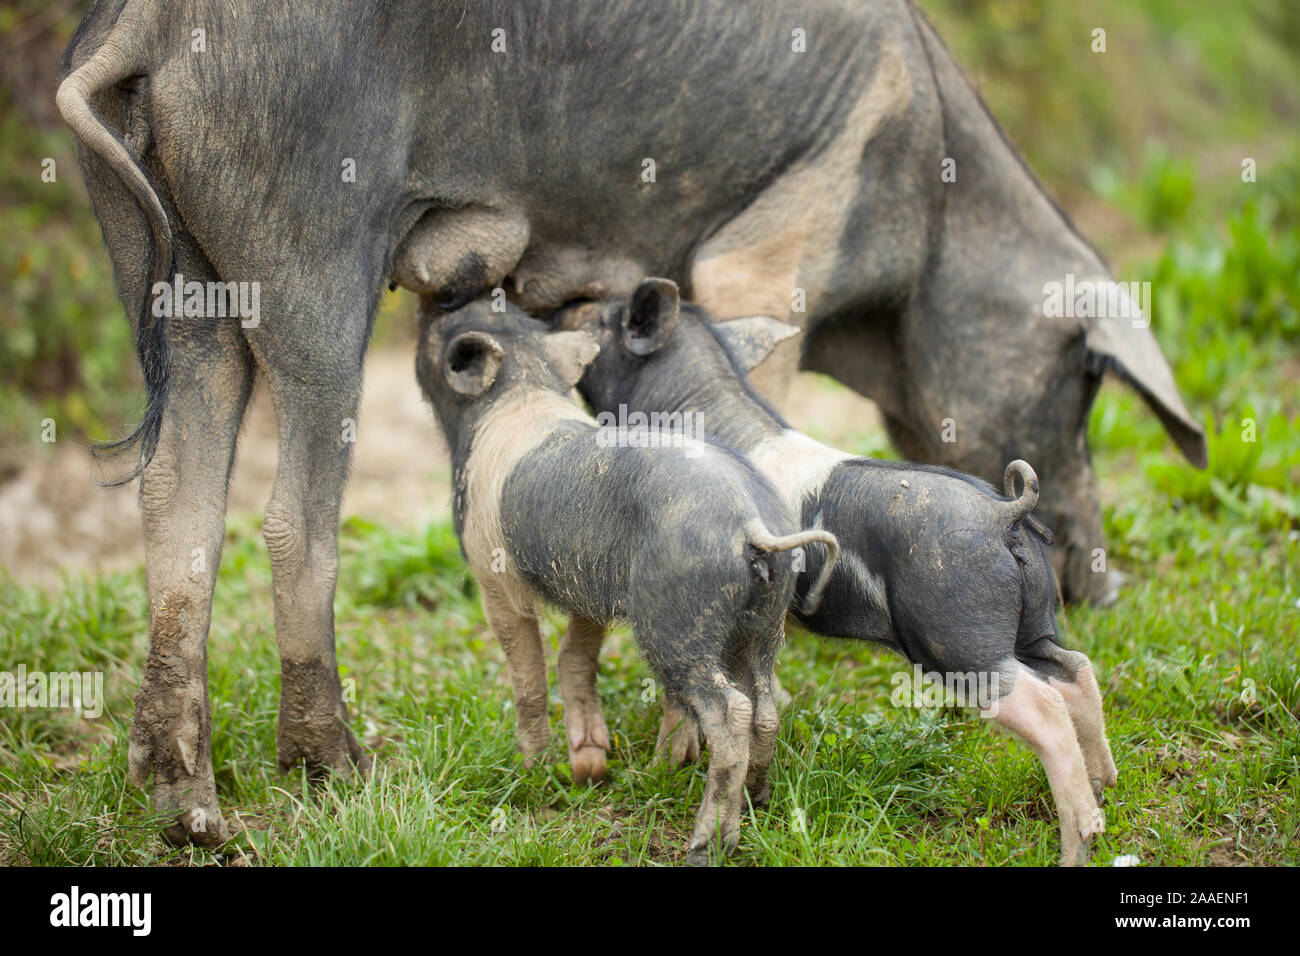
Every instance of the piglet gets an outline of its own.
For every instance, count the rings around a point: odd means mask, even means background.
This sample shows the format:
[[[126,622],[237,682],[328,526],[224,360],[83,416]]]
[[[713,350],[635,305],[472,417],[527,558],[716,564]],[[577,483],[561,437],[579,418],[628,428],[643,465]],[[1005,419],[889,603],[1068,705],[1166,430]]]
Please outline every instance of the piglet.
[[[778,726],[773,670],[796,580],[795,564],[813,544],[837,553],[835,538],[824,530],[799,531],[788,507],[768,481],[741,457],[714,442],[646,442],[646,436],[602,430],[569,394],[599,349],[594,338],[582,331],[557,334],[511,307],[499,314],[479,300],[443,318],[431,313],[423,320],[416,372],[452,450],[455,528],[479,585],[486,618],[505,650],[513,687],[521,748],[530,764],[549,743],[545,662],[537,615],[541,602],[550,602],[573,616],[557,660],[572,767],[577,780],[602,777],[610,738],[595,695],[595,660],[607,623],[625,619],[669,698],[702,728],[710,749],[708,784],[687,853],[690,863],[707,862],[714,847],[730,853],[738,839],[743,781],[758,800],[765,795]]]
[[[980,479],[945,468],[853,457],[794,431],[749,388],[743,376],[794,328],[764,316],[713,323],[703,311],[680,304],[677,287],[668,280],[648,279],[625,301],[575,303],[552,316],[552,327],[589,330],[598,335],[602,351],[581,379],[580,390],[596,410],[645,415],[694,413],[712,436],[741,451],[777,487],[803,525],[833,531],[844,550],[818,608],[794,605],[792,615],[807,629],[820,635],[879,642],[945,678],[946,684],[987,716],[1027,741],[1044,764],[1060,818],[1063,864],[1086,860],[1089,842],[1105,825],[1099,805],[1102,789],[1116,783],[1116,770],[1104,730],[1100,692],[1087,656],[1062,646],[1056,627],[1054,578],[1045,548],[1051,534],[1031,514],[1038,498],[1038,480],[1027,463],[1014,460],[1006,469],[1004,496]],[[690,756],[698,738],[688,719],[666,709],[664,724],[678,726],[678,755]],[[821,550],[814,545],[796,592],[802,595],[822,569]]]

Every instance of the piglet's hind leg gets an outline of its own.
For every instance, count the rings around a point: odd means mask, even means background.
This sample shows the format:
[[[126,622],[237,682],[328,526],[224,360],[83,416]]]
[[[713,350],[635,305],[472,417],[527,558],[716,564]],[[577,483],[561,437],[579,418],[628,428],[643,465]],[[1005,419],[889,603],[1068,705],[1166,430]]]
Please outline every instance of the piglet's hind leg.
[[[1100,802],[1104,789],[1117,784],[1117,771],[1105,730],[1100,690],[1090,662],[1087,657],[1076,652],[1070,652],[1076,659],[1077,669],[1074,682],[1050,679],[1051,686],[1062,694],[1077,735],[1095,797]]]
[[[1002,687],[1010,686],[1010,690],[982,711],[982,715],[1020,737],[1036,752],[1046,771],[1060,821],[1063,866],[1086,863],[1092,838],[1104,830],[1104,819],[1091,790],[1083,756],[1062,695],[1018,662],[1010,662],[998,673]]]
[[[738,843],[743,785],[748,765],[753,706],[750,700],[718,674],[712,687],[688,689],[686,696],[696,713],[710,750],[708,777],[705,796],[698,812],[695,829],[688,848],[687,861],[693,865],[707,865],[714,847],[719,847],[724,855],[730,854]]]
[[[766,806],[770,797],[769,769],[774,757],[779,733],[779,720],[777,692],[779,688],[774,671],[774,652],[760,653],[751,645],[753,684],[751,691],[754,707],[746,785],[753,806]],[[779,626],[767,647],[778,648],[784,644],[784,623]]]

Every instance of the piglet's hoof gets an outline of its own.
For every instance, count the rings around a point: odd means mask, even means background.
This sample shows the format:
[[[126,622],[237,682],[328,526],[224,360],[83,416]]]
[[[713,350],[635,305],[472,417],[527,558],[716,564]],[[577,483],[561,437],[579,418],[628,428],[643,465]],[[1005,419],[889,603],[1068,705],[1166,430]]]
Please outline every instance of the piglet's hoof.
[[[1079,843],[1072,849],[1067,845],[1063,846],[1062,866],[1066,867],[1087,865],[1091,857],[1092,844],[1095,837],[1105,831],[1105,813],[1099,808],[1094,808],[1090,811],[1085,812],[1079,827]]]
[[[575,784],[590,782],[599,782],[605,778],[607,770],[605,749],[595,745],[587,745],[571,752],[570,759],[573,780]]]
[[[719,837],[715,834],[713,839],[706,842],[693,842],[688,846],[685,861],[688,866],[697,867],[705,867],[715,865],[721,865],[725,858],[733,854],[739,842],[739,832],[723,837],[722,847],[717,846]]]
[[[689,849],[686,855],[685,861],[688,866],[695,867],[709,867],[713,862],[712,855],[709,847],[706,845],[702,847]]]
[[[1105,818],[1104,813],[1099,807],[1088,815],[1082,832],[1085,842],[1090,840],[1095,836],[1104,832],[1105,828]]]

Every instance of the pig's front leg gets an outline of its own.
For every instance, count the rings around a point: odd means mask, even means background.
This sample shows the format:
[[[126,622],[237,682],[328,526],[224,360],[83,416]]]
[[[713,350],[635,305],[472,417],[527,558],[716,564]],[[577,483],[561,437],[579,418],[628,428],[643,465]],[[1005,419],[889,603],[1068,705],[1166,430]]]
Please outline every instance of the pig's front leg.
[[[608,729],[602,713],[596,690],[596,672],[599,652],[604,636],[604,625],[576,615],[571,617],[569,629],[560,645],[557,656],[557,675],[564,706],[564,717],[573,782],[600,781],[606,774],[606,756],[610,745]]]
[[[486,618],[505,651],[513,690],[517,722],[516,733],[527,766],[531,767],[546,748],[550,737],[548,711],[546,667],[543,646],[537,617],[522,615],[502,591],[483,587],[483,605]]]
[[[669,691],[664,696],[661,723],[656,746],[655,762],[668,762],[671,766],[678,767],[697,761],[700,756],[700,731],[698,723],[681,701]]]

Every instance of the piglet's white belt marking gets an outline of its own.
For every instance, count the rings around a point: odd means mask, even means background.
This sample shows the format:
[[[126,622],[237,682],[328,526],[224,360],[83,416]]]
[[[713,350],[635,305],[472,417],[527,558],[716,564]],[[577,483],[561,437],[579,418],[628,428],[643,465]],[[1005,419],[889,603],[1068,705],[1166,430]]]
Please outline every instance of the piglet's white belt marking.
[[[747,453],[753,464],[776,488],[784,500],[790,504],[798,515],[801,503],[806,497],[817,494],[836,465],[855,456],[827,446],[797,431],[787,430],[781,434],[761,441]]]
[[[505,572],[498,574],[491,571],[493,548],[505,547],[500,517],[500,503],[504,484],[520,460],[544,442],[560,423],[571,420],[594,424],[590,416],[564,396],[543,389],[517,389],[500,397],[491,409],[483,415],[475,429],[471,451],[466,464],[466,498],[463,543],[468,560],[480,584],[484,589],[500,587],[516,611],[527,616],[532,616],[536,598],[511,563]]]

